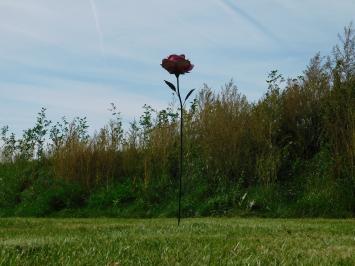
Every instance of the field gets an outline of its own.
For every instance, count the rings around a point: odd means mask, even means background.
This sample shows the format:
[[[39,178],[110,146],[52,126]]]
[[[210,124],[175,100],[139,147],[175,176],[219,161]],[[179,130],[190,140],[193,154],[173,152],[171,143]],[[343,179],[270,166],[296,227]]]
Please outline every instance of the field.
[[[11,218],[0,220],[0,265],[355,265],[355,220],[295,219],[213,218],[206,218],[184,219],[179,228],[174,219],[36,219]]]

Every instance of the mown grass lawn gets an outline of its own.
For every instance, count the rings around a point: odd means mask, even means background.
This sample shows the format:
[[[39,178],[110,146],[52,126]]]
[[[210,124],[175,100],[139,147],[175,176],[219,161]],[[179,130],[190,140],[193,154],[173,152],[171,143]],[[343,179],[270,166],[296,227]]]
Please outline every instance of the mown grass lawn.
[[[174,219],[51,219],[8,218],[10,219],[0,219],[0,265],[7,265],[302,265],[355,265],[355,220],[302,219],[298,220],[282,219],[213,218],[184,219],[179,227]]]

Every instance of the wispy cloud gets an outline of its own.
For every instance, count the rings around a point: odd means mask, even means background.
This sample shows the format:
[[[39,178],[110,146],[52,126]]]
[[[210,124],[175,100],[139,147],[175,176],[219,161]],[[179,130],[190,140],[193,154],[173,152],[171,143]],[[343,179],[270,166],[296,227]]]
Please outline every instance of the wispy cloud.
[[[89,0],[93,15],[94,20],[99,39],[100,48],[102,55],[105,55],[105,51],[103,38],[103,34],[99,18],[97,11],[96,5],[94,0]]]
[[[284,44],[284,41],[279,37],[271,30],[266,26],[262,23],[256,19],[247,12],[237,5],[236,1],[222,0],[216,0],[219,2],[227,9],[237,15],[240,16],[251,24],[257,29],[264,34],[269,38],[280,45],[280,44]]]

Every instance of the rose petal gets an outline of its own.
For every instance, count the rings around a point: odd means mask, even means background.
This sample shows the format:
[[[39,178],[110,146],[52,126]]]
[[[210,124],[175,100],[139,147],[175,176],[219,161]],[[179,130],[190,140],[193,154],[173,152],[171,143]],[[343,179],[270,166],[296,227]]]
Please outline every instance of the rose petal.
[[[174,74],[175,68],[176,70],[175,62],[171,61],[167,59],[165,59],[161,62],[163,63],[161,64],[163,68],[167,70],[170,74]]]
[[[177,62],[178,61],[184,60],[184,57],[182,57],[178,55],[172,54],[174,55],[170,55],[167,59],[171,61]]]

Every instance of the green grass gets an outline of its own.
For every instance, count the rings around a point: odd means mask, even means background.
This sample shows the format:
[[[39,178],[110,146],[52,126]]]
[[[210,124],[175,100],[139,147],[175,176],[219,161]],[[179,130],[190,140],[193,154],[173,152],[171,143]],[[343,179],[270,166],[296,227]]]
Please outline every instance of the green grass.
[[[355,265],[355,220],[302,219],[250,219],[228,218],[205,218],[185,219],[178,228],[175,219],[29,219],[12,218],[8,219],[0,219],[0,265]]]

